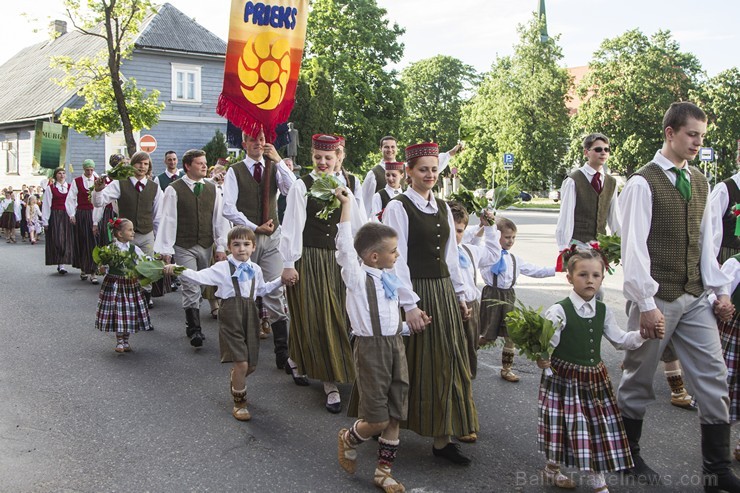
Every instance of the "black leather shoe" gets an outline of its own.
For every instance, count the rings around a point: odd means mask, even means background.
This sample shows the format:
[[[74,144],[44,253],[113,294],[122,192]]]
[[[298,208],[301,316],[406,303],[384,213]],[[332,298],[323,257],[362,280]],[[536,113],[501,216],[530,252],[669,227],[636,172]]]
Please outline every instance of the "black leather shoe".
[[[289,361],[288,363],[287,359],[284,367],[286,374],[291,375],[293,379],[295,384],[299,386],[309,386],[310,384],[306,376],[293,376],[293,372],[292,370],[298,367],[291,367]]]
[[[326,408],[330,413],[337,414],[341,412],[341,402],[342,401],[330,404],[327,401]],[[327,396],[327,397],[333,393],[339,393],[336,391],[331,391]]]
[[[433,456],[440,457],[446,459],[455,464],[462,465],[468,465],[471,463],[471,459],[467,457],[460,452],[460,448],[459,444],[452,443],[448,443],[445,447],[441,449],[433,448]]]
[[[197,348],[202,346],[203,344],[203,339],[202,334],[199,329],[198,331],[194,332],[190,339],[190,343],[192,346]]]

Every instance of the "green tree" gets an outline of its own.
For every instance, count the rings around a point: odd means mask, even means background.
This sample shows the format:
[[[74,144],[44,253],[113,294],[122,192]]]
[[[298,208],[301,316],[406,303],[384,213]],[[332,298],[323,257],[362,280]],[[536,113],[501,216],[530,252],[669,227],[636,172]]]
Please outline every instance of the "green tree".
[[[214,165],[219,158],[228,158],[228,148],[225,135],[221,131],[217,129],[214,136],[202,149],[202,150],[206,152],[206,156],[207,164],[210,166]]]
[[[603,41],[589,65],[589,71],[580,84],[577,90],[583,102],[572,122],[571,146],[567,159],[571,164],[582,161],[581,141],[584,135],[593,132],[602,132],[610,138],[612,154],[609,164],[611,171],[628,175],[650,160],[662,144],[663,138],[660,123],[665,112],[672,102],[688,99],[690,91],[696,88],[701,72],[700,62],[693,54],[681,52],[679,44],[673,40],[669,31],[659,31],[649,38],[635,28],[615,38]]]
[[[403,53],[403,46],[397,39],[405,31],[396,24],[390,26],[386,17],[386,10],[379,7],[375,0],[313,0],[307,28],[306,59],[320,57],[334,89],[334,120],[323,124],[328,128],[331,123],[335,123],[335,131],[346,137],[348,158],[345,164],[350,169],[364,169],[372,165],[368,158],[378,148],[377,141],[383,135],[399,131],[403,105],[401,88],[395,71],[388,71],[384,68],[391,63],[399,62]]]
[[[65,71],[65,77],[57,82],[62,86],[78,90],[78,94],[84,98],[85,104],[79,109],[65,108],[61,115],[61,122],[91,137],[98,137],[106,133],[123,132],[129,154],[136,152],[137,147],[133,133],[144,128],[150,128],[157,123],[159,114],[166,106],[158,101],[159,92],[155,90],[148,92],[137,87],[134,78],[124,79],[121,70],[123,60],[130,56],[135,38],[145,17],[152,12],[150,0],[64,0],[64,6],[74,27],[87,36],[104,40],[106,46],[96,57],[54,57],[51,63]]]
[[[322,59],[317,57],[304,61],[301,71],[296,91],[296,101],[291,114],[291,119],[299,133],[298,164],[304,167],[312,166],[310,151],[312,134],[321,133],[333,133],[335,128],[334,119],[335,110],[334,95],[334,88],[326,70],[322,67]]]
[[[461,134],[469,149],[457,159],[463,180],[469,187],[491,182],[492,165],[497,164],[496,182],[506,178],[501,165],[504,153],[514,153],[516,161],[512,176],[518,178],[524,187],[531,189],[546,189],[551,180],[562,173],[567,141],[568,111],[565,104],[571,80],[565,69],[558,67],[563,54],[557,43],[559,37],[540,37],[545,22],[535,15],[529,23],[518,26],[519,40],[513,56],[497,58],[470,102],[463,107],[461,123]]]
[[[401,81],[405,105],[405,115],[402,122],[401,138],[403,142],[410,143],[432,140],[439,143],[442,149],[449,149],[456,145],[459,135],[461,107],[465,101],[465,96],[478,81],[478,77],[473,67],[451,56],[439,55],[413,63],[401,72]]]
[[[736,66],[720,73],[707,81],[696,91],[690,93],[691,98],[704,109],[708,116],[708,127],[705,145],[714,147],[717,156],[718,180],[728,177],[738,170],[737,155],[737,142],[740,137],[740,113],[738,109],[740,105],[740,71]]]

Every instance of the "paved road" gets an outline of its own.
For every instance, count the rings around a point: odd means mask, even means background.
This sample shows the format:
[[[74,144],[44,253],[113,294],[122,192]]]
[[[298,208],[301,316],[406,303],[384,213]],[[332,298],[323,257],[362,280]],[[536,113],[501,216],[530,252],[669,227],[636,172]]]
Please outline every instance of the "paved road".
[[[336,432],[352,422],[350,418],[325,412],[321,384],[301,389],[273,365],[270,340],[263,342],[258,370],[249,380],[251,423],[240,423],[231,418],[228,390],[228,366],[218,364],[217,324],[202,310],[207,340],[204,348],[196,353],[185,339],[179,293],[158,300],[152,315],[156,330],[131,336],[134,353],[120,355],[113,352],[113,337],[93,330],[97,288],[79,281],[75,272],[61,278],[52,267],[43,266],[43,245],[1,244],[0,249],[0,397],[0,492],[308,492],[378,491],[371,483],[376,448],[371,442],[360,449],[360,461],[356,477],[348,477],[336,464]],[[469,468],[457,468],[431,456],[431,441],[404,431],[395,473],[411,492],[524,492],[555,491],[540,484],[537,474],[543,460],[536,447],[537,390],[540,373],[533,363],[517,358],[515,365],[523,380],[515,385],[499,379],[500,348],[480,352],[479,374],[474,387],[482,427],[478,444],[462,445],[475,461]],[[678,485],[679,481],[696,484],[700,471],[698,420],[695,413],[669,406],[669,391],[661,375],[656,376],[657,401],[650,409],[643,441],[644,455],[655,468],[666,475],[672,485],[643,491],[701,491],[697,486]],[[557,251],[553,239],[555,213],[511,212],[509,216],[521,226],[514,252],[534,263],[553,263]],[[546,306],[568,294],[567,283],[561,274],[552,280],[521,279],[518,294],[526,304]],[[624,324],[620,272],[606,281],[607,300]],[[602,351],[613,380],[618,383],[620,355],[607,344]],[[608,476],[615,492],[642,491],[640,487],[619,485],[620,476]],[[342,387],[343,399],[347,401],[350,387]]]

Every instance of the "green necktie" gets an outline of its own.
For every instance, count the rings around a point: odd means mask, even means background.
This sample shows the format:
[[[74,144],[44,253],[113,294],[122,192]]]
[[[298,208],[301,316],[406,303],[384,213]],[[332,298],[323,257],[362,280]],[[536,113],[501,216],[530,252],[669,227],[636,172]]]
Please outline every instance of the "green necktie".
[[[199,196],[203,188],[203,183],[198,182],[194,184],[194,194],[197,198]]]
[[[691,186],[689,181],[686,176],[686,169],[674,167],[670,169],[676,174],[676,182],[675,186],[684,199],[688,202],[691,198]]]

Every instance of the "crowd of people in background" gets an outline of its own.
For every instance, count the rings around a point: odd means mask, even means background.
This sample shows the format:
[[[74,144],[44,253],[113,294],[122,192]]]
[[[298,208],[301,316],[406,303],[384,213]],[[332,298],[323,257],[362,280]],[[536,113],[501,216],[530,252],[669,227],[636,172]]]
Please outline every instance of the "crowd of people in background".
[[[200,319],[202,299],[208,300],[211,317],[218,319],[221,362],[230,364],[232,417],[243,422],[254,418],[247,407],[247,377],[257,369],[260,333],[272,332],[276,368],[284,370],[298,387],[321,381],[328,413],[343,411],[339,384],[354,384],[347,411],[358,420],[338,432],[338,464],[349,473],[356,472],[357,448],[375,435],[379,451],[373,483],[388,493],[406,490],[391,473],[404,428],[431,439],[433,455],[462,466],[472,460],[459,444],[476,442],[481,427],[473,391],[479,348],[503,337],[501,379],[515,384],[514,345],[507,331],[507,314],[514,309],[516,281],[523,275],[538,278],[556,276],[555,266],[534,266],[512,252],[518,227],[503,211],[474,211],[435,196],[438,177],[462,146],[441,154],[433,142],[406,146],[404,163],[397,161],[398,140],[388,135],[379,140],[382,159],[362,180],[343,168],[349,145],[342,136],[318,134],[312,140],[310,173],[297,177],[293,164],[260,134],[242,136],[246,159],[233,165],[221,160],[209,168],[204,150],[186,150],[180,170],[176,151],[165,152],[165,171],[153,177],[151,156],[145,152],[109,157],[110,168],[129,162],[136,174],[118,181],[96,174],[93,160],[82,162],[83,174],[69,181],[62,167],[43,186],[3,191],[1,226],[7,242],[16,243],[16,226],[21,226],[21,240],[35,244],[43,230],[46,262],[64,276],[68,266],[79,270],[80,280],[94,284],[105,274],[97,305],[96,329],[116,334],[115,352],[132,352],[129,335],[153,328],[149,312],[157,296],[180,290],[186,339],[195,350],[207,343]],[[738,359],[740,252],[733,206],[740,202],[740,172],[711,191],[703,174],[691,166],[706,132],[706,114],[692,103],[673,103],[663,119],[664,144],[652,160],[630,177],[621,193],[605,168],[611,149],[607,135],[592,133],[583,140],[584,164],[563,181],[561,209],[555,235],[571,294],[543,313],[556,326],[551,357],[536,360],[543,373],[539,390],[538,447],[545,457],[544,482],[569,490],[578,484],[561,466],[583,470],[593,491],[608,492],[604,473],[621,472],[643,483],[658,484],[662,478],[644,460],[639,448],[647,405],[655,398],[652,381],[659,360],[663,360],[674,406],[699,410],[705,490],[740,492],[740,482],[730,468],[730,426],[738,417],[740,386],[736,378]],[[603,300],[604,258],[591,242],[608,231],[620,235],[629,326],[621,329]],[[115,268],[102,269],[93,259],[93,248],[110,243],[133,263],[158,256],[166,264],[160,284],[142,287]],[[625,352],[622,377],[615,393],[600,354],[602,337]],[[314,183],[327,175],[337,179],[333,194],[341,206],[322,215],[325,204],[311,194]],[[687,377],[694,397],[684,388],[683,377]]]

